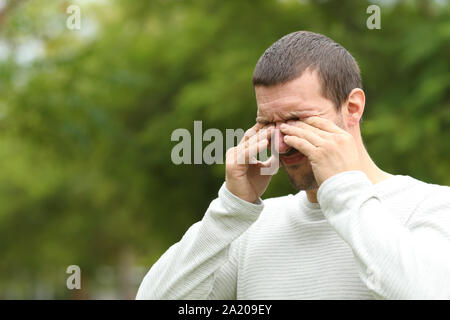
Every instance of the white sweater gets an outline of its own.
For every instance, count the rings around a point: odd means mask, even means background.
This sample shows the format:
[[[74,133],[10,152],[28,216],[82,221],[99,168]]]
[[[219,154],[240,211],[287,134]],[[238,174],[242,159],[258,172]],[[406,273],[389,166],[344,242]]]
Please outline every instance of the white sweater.
[[[309,202],[304,191],[283,197],[260,200],[259,204],[252,204],[236,197],[222,185],[218,198],[211,203],[202,220],[192,225],[179,242],[170,247],[153,266],[145,277],[138,291],[137,299],[371,299],[375,298],[398,299],[450,299],[450,187],[425,183],[408,176],[396,175],[374,185],[362,171],[347,171],[334,176],[325,181],[318,190],[318,203]]]

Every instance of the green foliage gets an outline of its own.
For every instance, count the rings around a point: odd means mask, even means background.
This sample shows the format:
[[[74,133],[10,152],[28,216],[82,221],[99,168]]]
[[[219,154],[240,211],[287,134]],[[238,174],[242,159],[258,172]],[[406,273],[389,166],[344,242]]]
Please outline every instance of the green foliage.
[[[119,266],[122,252],[132,250],[138,264],[148,267],[196,221],[200,220],[224,179],[224,165],[174,165],[170,159],[171,148],[177,143],[170,141],[171,132],[179,127],[193,132],[193,120],[203,120],[203,128],[249,128],[256,117],[256,105],[251,80],[253,69],[259,57],[268,46],[285,34],[302,29],[323,33],[344,45],[357,58],[362,71],[367,100],[362,130],[364,141],[375,162],[383,169],[394,174],[407,174],[428,182],[450,185],[450,132],[450,5],[444,2],[396,1],[382,7],[381,30],[367,30],[366,25],[368,1],[305,1],[245,0],[224,2],[200,0],[178,1],[173,0],[80,2],[82,11],[82,31],[72,31],[65,28],[66,8],[72,1],[20,1],[15,7],[7,0],[5,18],[1,20],[0,41],[10,48],[11,55],[0,61],[0,164],[0,297],[33,297],[32,284],[44,282],[51,284],[57,298],[70,298],[72,293],[65,288],[65,268],[76,263],[82,270],[85,296],[97,287],[95,271],[105,265]],[[45,53],[29,63],[18,63],[16,52],[23,41],[39,40]],[[281,169],[267,190],[265,198],[294,192]]]

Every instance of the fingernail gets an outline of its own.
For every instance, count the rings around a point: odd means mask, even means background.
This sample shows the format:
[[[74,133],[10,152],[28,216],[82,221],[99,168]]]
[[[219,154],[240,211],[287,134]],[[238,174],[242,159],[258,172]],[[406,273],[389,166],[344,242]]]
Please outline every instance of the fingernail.
[[[285,129],[289,126],[287,124],[283,123],[282,125],[281,123],[280,129]]]

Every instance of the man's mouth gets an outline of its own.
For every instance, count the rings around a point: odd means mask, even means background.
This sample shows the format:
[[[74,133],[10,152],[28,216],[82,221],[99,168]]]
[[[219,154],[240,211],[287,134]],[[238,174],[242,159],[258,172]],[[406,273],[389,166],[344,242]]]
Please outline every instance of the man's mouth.
[[[288,157],[298,152],[299,151],[294,148],[290,148],[287,152],[283,153],[279,153],[280,157]]]
[[[290,148],[286,153],[279,154],[280,161],[281,159],[283,163],[284,164],[292,164],[297,163],[303,160],[303,159],[307,157],[294,148]]]

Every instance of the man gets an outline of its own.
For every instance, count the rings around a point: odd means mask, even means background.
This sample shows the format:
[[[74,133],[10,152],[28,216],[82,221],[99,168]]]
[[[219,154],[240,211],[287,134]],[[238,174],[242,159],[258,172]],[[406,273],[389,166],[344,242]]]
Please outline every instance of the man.
[[[138,299],[404,299],[450,299],[450,187],[428,184],[407,176],[389,174],[377,167],[365,149],[360,132],[360,122],[365,104],[359,69],[353,57],[341,46],[323,35],[302,31],[287,35],[272,45],[257,62],[253,78],[258,108],[256,124],[235,148],[229,149],[226,156],[226,180],[201,221],[194,224],[178,243],[174,244],[154,265],[143,280],[137,295]],[[262,174],[260,170],[273,164],[273,157],[266,162],[254,161],[256,154],[270,145],[276,136],[280,143],[274,143],[281,164],[286,171],[292,184],[299,191],[296,195],[260,200],[272,176]]]

